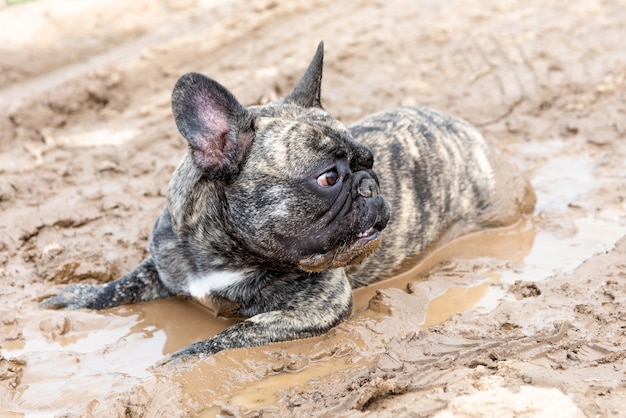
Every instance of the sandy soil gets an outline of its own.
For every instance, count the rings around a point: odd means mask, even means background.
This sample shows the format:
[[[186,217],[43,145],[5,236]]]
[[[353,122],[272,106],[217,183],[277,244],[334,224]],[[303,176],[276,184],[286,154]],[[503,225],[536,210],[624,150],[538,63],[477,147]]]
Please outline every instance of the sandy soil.
[[[40,0],[0,9],[0,317],[0,416],[365,416],[618,416],[626,410],[626,97],[626,1],[392,1],[265,0],[63,1]],[[357,292],[357,308],[353,317],[323,337],[253,349],[231,350],[197,363],[161,368],[151,367],[164,355],[222,329],[229,324],[189,301],[167,300],[97,312],[54,312],[40,310],[36,302],[68,282],[112,280],[132,268],[145,256],[149,232],[163,204],[168,179],[186,147],[172,120],[168,101],[174,81],[184,72],[199,71],[218,79],[248,105],[267,101],[288,92],[322,38],[326,45],[323,103],[328,110],[346,124],[374,111],[400,105],[425,104],[465,118],[481,128],[490,143],[524,170],[538,193],[535,215],[510,228],[467,236],[437,251],[408,274]]]

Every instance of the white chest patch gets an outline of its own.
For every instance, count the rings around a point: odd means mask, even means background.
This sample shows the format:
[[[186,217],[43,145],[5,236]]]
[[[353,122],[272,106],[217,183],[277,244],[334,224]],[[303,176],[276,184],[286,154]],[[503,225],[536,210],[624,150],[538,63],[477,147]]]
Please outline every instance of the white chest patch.
[[[215,291],[221,290],[244,279],[247,273],[244,269],[237,271],[218,271],[207,273],[203,275],[197,275],[189,280],[188,287],[189,295],[197,299],[203,299],[210,294]]]

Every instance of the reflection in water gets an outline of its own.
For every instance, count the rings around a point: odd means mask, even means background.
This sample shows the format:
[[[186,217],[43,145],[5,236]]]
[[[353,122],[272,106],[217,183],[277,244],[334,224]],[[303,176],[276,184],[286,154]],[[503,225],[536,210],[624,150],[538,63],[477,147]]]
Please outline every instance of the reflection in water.
[[[560,272],[564,273],[573,271],[583,262],[599,252],[610,250],[620,238],[626,234],[626,223],[620,222],[618,218],[601,213],[595,218],[588,217],[574,220],[575,232],[572,236],[564,238],[558,238],[549,232],[539,230],[530,252],[524,259],[523,264],[518,268],[514,269],[494,270],[501,276],[500,283],[510,285],[519,280],[535,282],[545,280],[555,274]],[[498,287],[490,286],[484,298],[477,305],[477,309],[482,312],[492,310],[501,300],[513,300],[514,296],[506,291],[506,287]]]
[[[50,411],[55,409],[59,410],[81,403],[85,403],[102,396],[103,388],[121,390],[132,388],[138,379],[150,375],[147,366],[158,358],[152,346],[162,346],[165,339],[164,333],[147,331],[149,338],[146,333],[134,333],[131,329],[138,319],[137,315],[125,318],[116,315],[77,311],[45,311],[45,315],[35,308],[21,318],[24,342],[22,347],[3,346],[3,355],[7,357],[20,357],[27,362],[19,387],[20,410],[29,411],[28,417],[39,411],[46,411],[49,415],[53,415]],[[68,325],[62,328],[53,327],[50,323],[60,323]]]
[[[46,311],[44,316],[39,309],[32,309],[20,320],[23,327],[23,341],[2,345],[2,354],[7,357],[22,357],[28,362],[20,383],[20,402],[23,408],[33,413],[38,410],[60,409],[87,402],[102,396],[104,387],[112,391],[122,392],[131,388],[142,378],[151,376],[150,368],[166,354],[176,351],[190,343],[213,335],[236,321],[216,318],[199,305],[182,299],[172,298],[167,300],[129,305],[100,312],[86,311]]]
[[[276,395],[281,389],[298,387],[314,379],[320,379],[355,365],[359,360],[350,355],[352,350],[328,351],[325,347],[330,346],[323,336],[296,342],[276,344],[266,351],[241,349],[219,354],[196,365],[190,370],[181,373],[174,379],[183,386],[186,394],[202,405],[210,405],[216,402],[220,405],[230,405],[236,408],[256,409],[273,406],[277,399]],[[220,408],[207,408],[199,416],[205,417],[216,416]]]
[[[432,300],[428,305],[426,309],[426,318],[422,326],[424,328],[443,322],[454,314],[470,309],[478,304],[484,297],[487,293],[489,285],[493,283],[492,281],[486,281],[478,285],[470,287],[461,287],[455,286],[451,287],[442,295]]]
[[[160,356],[172,353],[194,342],[205,339],[222,331],[240,320],[216,317],[201,305],[191,300],[186,300],[178,298],[170,298],[165,300],[124,306],[116,309],[114,314],[129,317],[140,315],[141,320],[136,322],[130,330],[135,333],[144,333],[151,329],[157,329],[165,335],[165,342],[160,351]]]
[[[547,209],[564,209],[579,196],[592,190],[598,185],[592,171],[592,161],[586,154],[573,156],[562,155],[564,144],[560,141],[549,141],[542,144],[542,148],[547,147],[552,149],[549,155],[555,155],[535,174],[535,178],[532,183],[537,197],[536,212],[540,212]]]
[[[467,235],[437,249],[411,269],[395,277],[362,289],[356,289],[355,294],[355,304],[356,310],[364,308],[377,290],[391,287],[405,289],[410,282],[428,280],[429,271],[444,261],[454,259],[462,259],[469,260],[483,258],[492,258],[517,265],[521,265],[530,252],[535,242],[537,231],[531,220],[526,220],[509,227],[489,230]],[[459,294],[461,287],[449,296],[457,302],[444,303],[446,295],[437,295],[438,302],[427,309],[441,310],[448,306],[447,312],[429,313],[428,315],[445,319],[454,314],[470,308],[481,298],[476,299],[479,292],[485,293],[489,284],[493,283],[492,277],[496,273],[485,270],[484,277],[465,281],[463,288],[466,295],[475,299],[474,303],[467,301],[460,303]],[[457,276],[455,266],[450,271]],[[478,287],[473,292],[468,291],[473,287]],[[504,268],[509,269],[509,264],[505,264]]]

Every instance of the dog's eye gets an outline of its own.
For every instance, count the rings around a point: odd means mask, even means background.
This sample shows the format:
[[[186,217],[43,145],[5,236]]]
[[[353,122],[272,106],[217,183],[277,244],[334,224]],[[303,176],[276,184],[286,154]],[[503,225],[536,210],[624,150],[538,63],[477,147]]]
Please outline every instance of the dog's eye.
[[[339,179],[339,175],[338,171],[334,168],[317,177],[317,184],[323,187],[328,187],[332,186],[337,183]]]

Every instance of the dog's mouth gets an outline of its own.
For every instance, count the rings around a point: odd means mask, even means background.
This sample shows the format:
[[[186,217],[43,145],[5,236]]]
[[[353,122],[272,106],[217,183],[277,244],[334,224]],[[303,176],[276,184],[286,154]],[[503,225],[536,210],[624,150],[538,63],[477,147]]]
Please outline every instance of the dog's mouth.
[[[375,251],[380,244],[381,238],[379,229],[375,227],[371,227],[365,231],[359,233],[353,241],[349,243],[335,248],[325,253],[309,255],[299,260],[299,267],[306,272],[321,272],[328,269],[343,267],[361,262]]]

